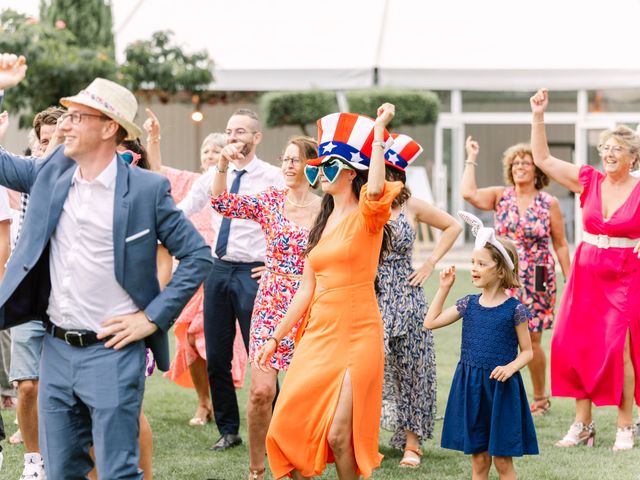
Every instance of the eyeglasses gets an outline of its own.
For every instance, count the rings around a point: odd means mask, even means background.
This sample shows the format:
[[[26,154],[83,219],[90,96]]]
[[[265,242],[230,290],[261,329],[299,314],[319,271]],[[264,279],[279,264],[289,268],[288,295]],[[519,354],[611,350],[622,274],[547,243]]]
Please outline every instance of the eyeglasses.
[[[142,157],[140,154],[131,150],[126,150],[119,153],[125,162],[132,166],[136,166]]]
[[[610,153],[616,156],[617,156],[627,151],[627,149],[623,147],[619,146],[603,145],[599,145],[598,148],[600,155],[605,155]]]
[[[305,166],[305,175],[311,186],[314,186],[318,180],[318,178],[321,170],[324,176],[330,183],[334,183],[342,170],[354,170],[352,167],[335,157],[331,157],[330,159],[318,166],[313,166],[309,165]]]
[[[284,165],[287,163],[291,163],[292,166],[297,167],[302,163],[302,160],[298,158],[294,157],[282,157],[279,159],[282,165]]]
[[[247,134],[254,134],[258,132],[254,131],[249,131],[243,128],[237,128],[239,129],[232,130],[228,129],[224,131],[227,136],[243,136]]]
[[[533,163],[528,161],[514,161],[511,166],[512,168],[516,168],[520,167],[525,168],[529,168],[533,166]]]
[[[103,115],[87,113],[81,113],[77,112],[69,113],[69,112],[62,115],[59,119],[60,123],[64,122],[68,117],[73,125],[79,125],[82,121],[83,117],[94,117],[99,118],[102,120],[111,120],[111,118],[107,116]]]

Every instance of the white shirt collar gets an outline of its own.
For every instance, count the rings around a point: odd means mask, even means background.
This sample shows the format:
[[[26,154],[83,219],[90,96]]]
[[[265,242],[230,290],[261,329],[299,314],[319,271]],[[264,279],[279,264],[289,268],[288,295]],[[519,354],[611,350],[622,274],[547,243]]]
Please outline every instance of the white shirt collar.
[[[90,182],[83,179],[80,172],[80,168],[77,166],[72,179],[72,186],[77,182],[87,184],[93,184],[95,181],[101,184],[107,189],[113,189],[117,173],[117,154],[115,154],[112,160],[107,166],[94,180]]]
[[[250,173],[256,170],[259,166],[259,161],[258,156],[254,155],[253,159],[246,165],[242,168],[238,168],[233,164],[231,164],[233,170],[235,171],[244,170],[248,173]]]

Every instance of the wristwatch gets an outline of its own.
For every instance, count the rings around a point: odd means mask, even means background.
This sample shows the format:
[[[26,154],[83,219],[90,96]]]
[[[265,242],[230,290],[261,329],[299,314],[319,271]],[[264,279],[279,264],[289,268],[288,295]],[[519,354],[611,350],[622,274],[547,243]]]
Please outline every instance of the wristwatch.
[[[218,165],[214,165],[216,166],[214,167],[216,171],[216,172],[221,173],[227,173],[228,169],[228,166],[227,169],[221,170],[223,169],[220,169]]]

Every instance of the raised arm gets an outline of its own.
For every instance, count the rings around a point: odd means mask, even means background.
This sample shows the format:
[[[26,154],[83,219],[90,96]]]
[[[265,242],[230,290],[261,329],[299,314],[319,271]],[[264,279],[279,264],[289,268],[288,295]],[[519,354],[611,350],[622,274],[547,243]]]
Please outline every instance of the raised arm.
[[[242,160],[244,157],[241,151],[244,146],[242,142],[227,144],[222,150],[217,166],[215,176],[214,174],[211,194],[212,198],[215,198],[222,194],[226,189],[227,185],[227,172],[229,167],[229,163],[235,160]]]
[[[554,249],[565,280],[568,276],[570,271],[570,261],[569,248],[565,233],[563,213],[560,208],[558,200],[554,196],[550,206],[550,216],[551,236]]]
[[[370,200],[378,200],[381,196],[383,192],[385,180],[384,145],[385,140],[384,135],[387,125],[393,118],[395,114],[395,106],[389,103],[385,103],[378,108],[374,128],[374,145],[372,151],[370,164],[368,172],[367,189],[367,198]]]
[[[24,56],[19,56],[9,53],[2,53],[0,56],[0,90],[7,89],[16,85],[24,79],[27,68],[26,60]]]
[[[443,306],[445,301],[452,286],[455,281],[455,265],[444,269],[440,274],[440,286],[435,295],[430,305],[424,321],[423,329],[436,329],[453,323],[461,317],[456,306],[450,307],[443,311]]]
[[[469,203],[475,207],[482,210],[493,210],[503,192],[504,187],[496,186],[478,189],[476,183],[476,176],[477,159],[479,151],[479,144],[470,136],[466,138],[465,147],[467,157],[461,183],[461,192],[464,199]]]
[[[414,271],[409,277],[410,285],[414,286],[421,285],[431,274],[437,263],[452,247],[455,241],[462,231],[462,227],[452,216],[440,209],[422,200],[410,196],[407,205],[408,213],[419,222],[437,228],[443,232],[434,248],[430,257],[426,260],[424,264]]]
[[[147,118],[143,124],[143,128],[147,133],[147,144],[146,148],[147,152],[147,157],[150,165],[150,169],[155,172],[161,172],[162,168],[162,162],[160,145],[161,135],[161,126],[155,114],[147,107],[145,110]]]
[[[545,87],[536,92],[530,99],[530,103],[532,114],[531,144],[534,163],[539,168],[551,178],[575,193],[582,193],[582,187],[579,181],[579,167],[572,163],[561,160],[551,156],[547,140],[544,121],[544,113],[548,106],[549,100],[548,91]]]

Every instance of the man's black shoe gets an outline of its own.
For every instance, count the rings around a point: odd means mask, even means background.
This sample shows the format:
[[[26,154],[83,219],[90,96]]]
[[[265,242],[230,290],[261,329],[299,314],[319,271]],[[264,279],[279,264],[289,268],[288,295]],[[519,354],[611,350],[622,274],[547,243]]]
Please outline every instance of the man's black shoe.
[[[222,451],[238,446],[242,444],[242,440],[239,434],[223,434],[215,444],[211,448],[211,450],[216,451]]]

